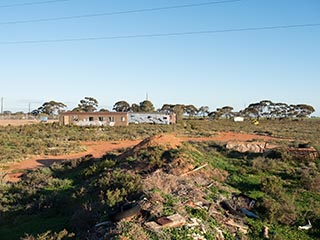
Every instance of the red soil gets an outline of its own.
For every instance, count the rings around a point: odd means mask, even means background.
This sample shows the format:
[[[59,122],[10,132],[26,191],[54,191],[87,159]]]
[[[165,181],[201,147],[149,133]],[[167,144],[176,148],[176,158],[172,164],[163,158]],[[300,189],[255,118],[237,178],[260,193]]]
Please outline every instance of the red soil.
[[[135,148],[140,148],[148,146],[157,146],[159,145],[172,148],[176,148],[178,146],[184,141],[219,141],[221,142],[238,141],[262,140],[267,141],[275,138],[270,137],[251,134],[236,133],[230,132],[222,132],[217,135],[212,137],[200,138],[195,138],[183,137],[179,138],[172,134],[165,134],[149,138],[143,141],[137,140],[113,141],[82,142],[81,144],[86,147],[87,151],[79,153],[66,155],[56,156],[35,156],[30,159],[18,163],[10,164],[9,166],[8,173],[9,181],[14,182],[18,181],[24,170],[34,169],[40,167],[49,166],[55,162],[79,158],[89,154],[91,154],[96,158],[102,157],[106,153],[114,150],[136,146]]]
[[[9,169],[7,171],[12,173],[8,173],[9,181],[14,182],[18,181],[24,170],[28,170],[43,167],[49,166],[55,162],[79,158],[80,158],[91,153],[95,159],[101,157],[106,153],[115,150],[134,146],[140,142],[139,140],[134,140],[132,141],[128,140],[123,141],[115,141],[109,142],[105,141],[89,142],[84,142],[80,143],[87,149],[87,151],[73,154],[56,156],[35,156],[31,158],[18,163],[14,163],[9,165]]]

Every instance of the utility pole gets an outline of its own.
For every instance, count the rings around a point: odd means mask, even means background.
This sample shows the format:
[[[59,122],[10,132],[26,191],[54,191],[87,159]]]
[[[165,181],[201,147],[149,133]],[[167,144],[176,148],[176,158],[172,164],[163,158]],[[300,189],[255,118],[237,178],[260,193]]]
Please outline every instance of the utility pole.
[[[1,97],[1,114],[3,114],[3,107],[4,99],[5,98]]]
[[[146,100],[148,100],[148,92],[146,92]]]
[[[29,101],[28,106],[28,111],[26,115],[28,120],[30,116],[31,103]]]

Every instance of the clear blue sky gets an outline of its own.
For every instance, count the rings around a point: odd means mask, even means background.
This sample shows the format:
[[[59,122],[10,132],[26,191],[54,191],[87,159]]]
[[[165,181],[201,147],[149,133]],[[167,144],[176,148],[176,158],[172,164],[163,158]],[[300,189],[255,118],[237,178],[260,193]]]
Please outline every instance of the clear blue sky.
[[[320,115],[320,26],[313,27],[191,35],[145,38],[136,38],[90,41],[79,41],[29,44],[2,44],[6,42],[115,36],[215,30],[315,23],[320,23],[320,0],[248,0],[196,7],[88,18],[48,22],[17,24],[2,24],[6,22],[99,13],[113,12],[209,2],[208,0],[68,0],[61,2],[43,4],[5,7],[8,5],[44,1],[46,0],[0,0],[0,97],[4,97],[4,110],[19,111],[27,111],[29,102],[33,110],[38,107],[45,101],[53,100],[65,102],[71,110],[85,96],[93,96],[100,102],[99,107],[111,109],[114,103],[119,100],[125,100],[132,104],[144,100],[147,92],[150,99],[158,109],[165,103],[176,103],[193,104],[198,107],[206,105],[213,111],[218,107],[229,105],[239,110],[251,103],[266,99],[293,104],[304,103],[313,105],[317,110],[316,115]]]

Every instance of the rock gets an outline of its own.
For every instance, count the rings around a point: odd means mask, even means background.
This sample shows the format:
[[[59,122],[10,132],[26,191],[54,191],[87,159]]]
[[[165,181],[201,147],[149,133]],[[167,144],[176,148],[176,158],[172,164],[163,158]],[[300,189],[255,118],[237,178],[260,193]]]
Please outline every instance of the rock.
[[[227,149],[237,151],[243,153],[247,152],[258,153],[263,153],[267,146],[267,143],[265,142],[228,142],[226,146]]]

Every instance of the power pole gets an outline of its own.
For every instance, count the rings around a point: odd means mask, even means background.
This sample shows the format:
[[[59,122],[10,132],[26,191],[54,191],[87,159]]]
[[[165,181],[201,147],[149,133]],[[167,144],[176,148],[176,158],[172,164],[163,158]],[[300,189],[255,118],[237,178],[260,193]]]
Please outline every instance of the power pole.
[[[146,94],[146,100],[148,100],[148,91]]]
[[[30,101],[28,104],[28,111],[26,115],[27,115],[27,119],[29,119],[30,115],[31,105]]]
[[[3,107],[4,99],[5,98],[1,97],[1,114],[3,114]]]

